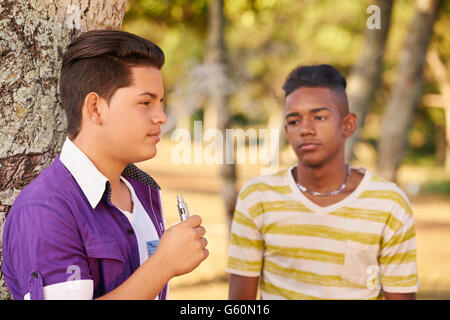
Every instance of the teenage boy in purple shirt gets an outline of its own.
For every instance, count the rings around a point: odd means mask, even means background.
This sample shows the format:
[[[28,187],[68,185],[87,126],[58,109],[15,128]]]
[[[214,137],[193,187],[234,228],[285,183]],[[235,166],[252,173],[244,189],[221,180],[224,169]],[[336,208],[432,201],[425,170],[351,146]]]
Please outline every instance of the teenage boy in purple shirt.
[[[64,56],[60,80],[60,90],[62,105],[67,115],[68,135],[60,156],[19,194],[7,217],[3,237],[3,271],[8,288],[16,299],[165,299],[167,295],[167,283],[171,278],[193,271],[208,255],[201,219],[197,214],[164,231],[164,226],[159,185],[149,176],[132,164],[152,158],[157,154],[156,145],[160,139],[161,126],[167,121],[162,105],[164,92],[161,68],[164,63],[164,54],[160,48],[150,41],[126,32],[109,30],[86,32],[71,43]]]

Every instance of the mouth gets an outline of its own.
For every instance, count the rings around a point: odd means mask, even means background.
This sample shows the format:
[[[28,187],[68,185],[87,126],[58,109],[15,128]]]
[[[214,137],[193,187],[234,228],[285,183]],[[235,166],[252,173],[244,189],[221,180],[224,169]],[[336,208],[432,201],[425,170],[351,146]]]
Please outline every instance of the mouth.
[[[156,141],[160,141],[160,137],[161,131],[156,131],[158,132],[151,133],[146,136],[148,137],[158,140]]]
[[[320,145],[320,143],[318,142],[302,142],[298,147],[299,150],[302,151],[313,151],[317,149]]]

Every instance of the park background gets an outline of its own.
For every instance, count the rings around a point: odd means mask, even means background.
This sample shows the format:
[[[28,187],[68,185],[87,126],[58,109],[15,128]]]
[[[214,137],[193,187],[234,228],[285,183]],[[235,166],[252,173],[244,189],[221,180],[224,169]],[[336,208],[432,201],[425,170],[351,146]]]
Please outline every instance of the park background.
[[[172,137],[173,130],[181,128],[193,131],[193,121],[202,121],[204,129],[280,129],[279,170],[296,163],[296,159],[283,134],[283,112],[284,94],[281,88],[288,73],[297,65],[332,64],[347,77],[350,108],[359,115],[361,128],[348,144],[347,160],[355,167],[363,166],[397,183],[408,194],[415,215],[417,243],[417,257],[420,286],[417,299],[450,299],[450,133],[450,0],[339,0],[192,0],[140,0],[44,1],[4,0],[0,7],[1,82],[0,138],[0,219],[1,231],[9,208],[20,190],[48,165],[60,150],[65,136],[65,119],[60,109],[56,86],[61,54],[71,38],[86,30],[114,27],[140,35],[158,44],[167,55],[163,70],[166,94],[165,101],[168,119],[155,159],[137,164],[162,186],[166,222],[168,226],[179,220],[176,208],[176,195],[182,192],[191,212],[203,217],[210,256],[193,273],[173,279],[170,283],[169,299],[228,299],[226,266],[230,220],[236,194],[244,183],[260,174],[264,164],[175,164],[172,152],[178,143]],[[380,8],[380,29],[369,29],[377,23],[376,11],[368,10],[371,4]],[[0,298],[10,298],[8,294],[0,276]],[[247,138],[245,150],[255,149],[255,142]],[[59,30],[53,25],[52,18],[65,27]]]

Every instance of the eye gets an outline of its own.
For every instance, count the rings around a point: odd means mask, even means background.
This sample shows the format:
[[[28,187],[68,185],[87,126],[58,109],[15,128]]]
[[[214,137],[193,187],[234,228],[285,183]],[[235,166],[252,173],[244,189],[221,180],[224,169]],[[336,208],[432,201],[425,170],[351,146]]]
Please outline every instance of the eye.
[[[321,115],[317,115],[319,116],[315,116],[316,121],[317,120],[321,120],[319,121],[323,120],[326,120],[327,118],[328,117]]]
[[[146,101],[139,103],[142,104],[146,106],[150,105],[152,103],[149,101]]]
[[[299,120],[290,120],[286,123],[288,123],[288,125],[294,125],[298,124]]]

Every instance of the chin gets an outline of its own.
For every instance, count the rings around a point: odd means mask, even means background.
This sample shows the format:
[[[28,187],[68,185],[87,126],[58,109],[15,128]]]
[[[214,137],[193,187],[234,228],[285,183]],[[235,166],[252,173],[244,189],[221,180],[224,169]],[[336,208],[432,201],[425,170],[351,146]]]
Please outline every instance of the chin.
[[[156,150],[156,148],[154,151],[146,152],[145,157],[144,155],[145,159],[142,161],[146,160],[149,160],[155,157],[157,153]]]
[[[315,155],[311,154],[312,155],[304,154],[297,154],[298,160],[303,166],[308,167],[314,167],[321,166],[326,163],[326,159],[324,159]]]
[[[144,150],[144,152],[141,150],[135,153],[135,156],[132,158],[134,159],[133,163],[141,162],[144,161],[149,160],[155,157],[157,153],[156,148],[152,150]]]

